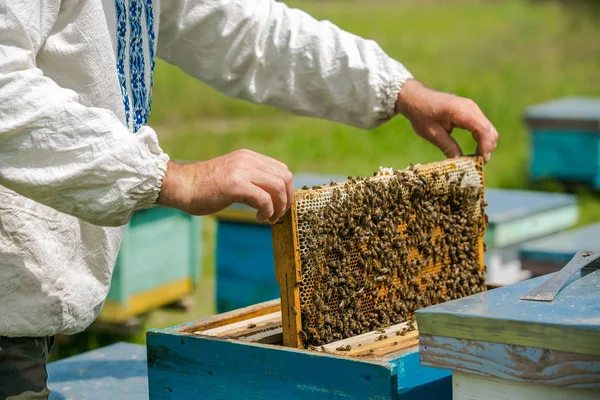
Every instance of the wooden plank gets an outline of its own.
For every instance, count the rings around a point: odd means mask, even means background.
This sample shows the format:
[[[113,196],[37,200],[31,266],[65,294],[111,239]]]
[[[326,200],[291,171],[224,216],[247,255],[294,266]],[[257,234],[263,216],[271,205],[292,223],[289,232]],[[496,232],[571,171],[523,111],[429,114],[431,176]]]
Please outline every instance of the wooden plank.
[[[547,275],[479,294],[419,310],[416,314],[421,334],[459,338],[534,347],[540,347],[552,350],[600,356],[600,310],[598,306],[600,299],[600,269],[583,276],[575,276],[551,303],[524,301],[519,300],[522,295],[552,275]]]
[[[267,400],[279,400],[284,396],[286,400],[307,399],[317,400],[350,399],[396,400],[398,396],[398,379],[396,366],[387,362],[366,361],[279,346],[249,343],[241,341],[187,335],[162,333],[152,330],[147,335],[148,359],[148,371],[150,399],[168,400],[173,399],[209,399],[219,400],[260,398]]]
[[[403,336],[395,337],[389,337],[385,339],[360,346],[361,347],[356,347],[347,352],[349,356],[364,357],[370,356],[371,357],[376,357],[418,345],[419,341],[418,332],[414,331]]]
[[[281,344],[283,340],[283,331],[281,327],[276,328],[271,330],[264,331],[264,330],[248,336],[239,337],[239,340],[248,342],[270,344]]]
[[[387,328],[382,331],[374,331],[330,343],[323,346],[326,352],[334,354],[352,356],[378,356],[393,352],[418,344],[418,334],[417,330],[409,332],[402,337],[398,334],[408,327],[408,322],[404,322]],[[347,346],[352,348],[348,351],[342,351],[336,349]],[[381,340],[379,338],[383,335],[388,337]],[[321,351],[323,350],[319,347],[314,350]]]
[[[487,342],[427,335],[421,335],[420,340],[421,365],[471,373],[488,375],[504,379],[542,384],[546,385],[600,390],[600,356],[571,353],[532,347],[516,346]]]
[[[529,400],[533,399],[556,400],[598,400],[598,391],[576,389],[517,382],[503,379],[459,372],[454,372],[452,377],[453,385],[453,399],[456,400]]]
[[[179,325],[173,329],[181,333],[192,333],[198,331],[207,330],[257,317],[275,312],[280,310],[280,302],[278,298],[274,300],[258,304],[209,317],[201,320],[186,324]]]
[[[206,330],[200,330],[193,333],[197,334],[219,337],[236,337],[257,332],[266,328],[268,328],[281,325],[281,312],[279,311],[272,313],[263,315],[226,325]]]
[[[301,278],[300,263],[300,259],[298,247],[297,229],[295,229],[296,219],[295,202],[279,223],[273,225],[273,246],[274,254],[276,279],[280,287],[281,309],[282,315],[283,337],[283,342],[284,346],[299,348],[302,344],[301,340],[298,335],[301,325],[299,285]]]

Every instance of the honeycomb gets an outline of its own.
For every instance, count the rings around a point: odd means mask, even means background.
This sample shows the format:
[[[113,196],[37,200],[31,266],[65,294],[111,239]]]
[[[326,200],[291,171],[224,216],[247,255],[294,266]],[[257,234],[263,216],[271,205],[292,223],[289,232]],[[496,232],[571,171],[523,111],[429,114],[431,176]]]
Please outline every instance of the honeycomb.
[[[297,192],[295,201],[297,238],[301,276],[299,286],[301,325],[299,332],[303,347],[318,346],[413,319],[415,309],[485,290],[485,269],[483,265],[482,239],[486,224],[483,194],[483,167],[481,158],[465,157],[426,165],[419,165],[400,171],[382,169],[371,178],[350,178],[346,181]]]

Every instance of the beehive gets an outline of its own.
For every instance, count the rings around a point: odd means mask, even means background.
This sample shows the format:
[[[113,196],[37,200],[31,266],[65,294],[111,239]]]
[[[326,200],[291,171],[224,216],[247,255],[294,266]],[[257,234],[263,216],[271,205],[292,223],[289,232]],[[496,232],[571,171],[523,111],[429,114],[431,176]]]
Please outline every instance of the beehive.
[[[416,309],[485,290],[485,268],[483,264],[483,238],[485,227],[483,176],[483,163],[481,157],[462,157],[432,164],[413,166],[402,171],[382,169],[373,177],[361,179],[350,178],[344,182],[297,191],[294,204],[281,221],[272,228],[277,280],[280,286],[284,345],[292,347],[319,346],[413,320]]]

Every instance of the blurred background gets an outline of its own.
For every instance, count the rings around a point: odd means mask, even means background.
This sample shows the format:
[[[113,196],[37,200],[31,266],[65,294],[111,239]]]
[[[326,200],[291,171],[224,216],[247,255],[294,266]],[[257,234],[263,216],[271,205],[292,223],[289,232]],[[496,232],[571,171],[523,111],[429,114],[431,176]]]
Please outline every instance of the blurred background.
[[[565,186],[550,179],[532,186],[528,178],[531,139],[523,117],[527,106],[566,96],[600,97],[600,8],[597,1],[555,1],[499,0],[495,1],[439,0],[333,0],[329,1],[291,0],[286,4],[305,10],[316,18],[329,20],[346,30],[378,42],[388,54],[402,62],[420,81],[433,88],[474,99],[495,125],[500,135],[499,145],[485,171],[486,187],[532,189],[556,192],[571,191],[579,198],[579,215],[576,227],[600,221],[600,197],[585,185]],[[185,75],[175,67],[159,61],[156,66],[152,114],[150,124],[158,132],[162,146],[172,159],[195,160],[211,158],[237,149],[246,148],[271,156],[287,164],[294,173],[310,172],[332,175],[370,175],[380,166],[402,169],[410,163],[427,163],[443,159],[443,154],[413,133],[409,123],[402,116],[373,131],[368,132],[329,122],[287,115],[275,109],[228,98]],[[131,329],[92,329],[79,335],[59,340],[53,352],[53,360],[122,340],[144,344],[146,329],[161,328],[197,319],[216,313],[215,278],[216,218],[203,217],[197,238],[199,248],[198,277],[193,291],[177,309],[160,308],[139,313]],[[474,152],[475,145],[467,132],[459,132],[455,135],[466,154]]]

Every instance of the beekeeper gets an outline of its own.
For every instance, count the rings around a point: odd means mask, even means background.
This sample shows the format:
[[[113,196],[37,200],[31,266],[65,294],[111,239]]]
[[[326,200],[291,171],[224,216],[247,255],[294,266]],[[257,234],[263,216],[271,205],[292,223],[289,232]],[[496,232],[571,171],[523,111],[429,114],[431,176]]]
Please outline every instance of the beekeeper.
[[[123,231],[133,212],[157,204],[198,215],[215,212],[239,201],[257,209],[257,220],[277,221],[291,204],[293,195],[292,174],[282,162],[244,149],[197,163],[176,164],[160,147],[155,131],[147,123],[150,112],[155,58],[161,58],[229,96],[276,107],[293,114],[321,118],[367,129],[375,128],[400,113],[410,121],[416,133],[440,148],[449,157],[461,155],[461,150],[450,134],[455,127],[469,130],[478,144],[477,152],[489,160],[499,134],[473,101],[425,88],[401,63],[387,56],[377,43],[344,32],[329,22],[319,22],[303,12],[271,0],[38,0],[34,1],[0,0],[0,399],[44,399],[48,397],[46,361],[55,334],[72,334],[82,331],[94,321],[106,298]]]

